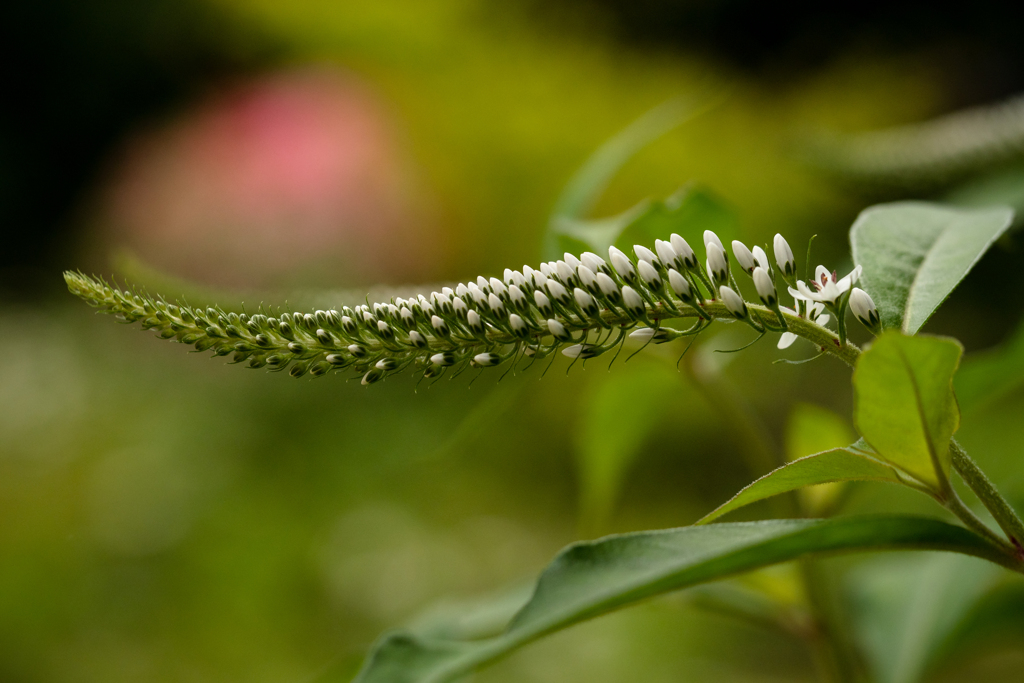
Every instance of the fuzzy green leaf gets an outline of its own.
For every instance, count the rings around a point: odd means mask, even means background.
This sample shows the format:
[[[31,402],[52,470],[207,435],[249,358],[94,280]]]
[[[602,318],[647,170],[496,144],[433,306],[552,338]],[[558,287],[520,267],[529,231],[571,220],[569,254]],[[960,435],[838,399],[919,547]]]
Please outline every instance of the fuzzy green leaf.
[[[360,683],[442,683],[452,681],[543,636],[576,623],[667,592],[798,558],[807,554],[890,549],[936,550],[957,552],[999,562],[1006,560],[996,548],[969,530],[932,519],[906,516],[870,516],[817,520],[775,520],[751,523],[725,524],[626,534],[568,546],[543,573],[532,597],[501,636],[484,640],[458,641],[425,638],[401,631],[384,636],[375,646],[356,681]]]
[[[810,486],[843,481],[879,481],[893,483],[904,483],[892,466],[877,459],[862,440],[848,447],[829,450],[797,459],[765,475],[744,488],[731,499],[701,519],[696,524],[706,524],[730,512],[755,502],[777,495]]]
[[[963,351],[962,346],[954,339],[926,336],[912,337],[888,331],[880,336],[868,351],[861,355],[854,372],[855,403],[854,422],[860,434],[882,458],[894,464],[937,491],[948,476],[950,465],[949,442],[959,426],[959,411],[953,391],[952,380]]]
[[[916,334],[983,255],[1011,224],[1014,211],[1003,207],[978,209],[955,208],[920,202],[898,202],[870,207],[861,213],[850,230],[853,262],[864,267],[860,286],[871,295],[877,307],[884,329],[899,329],[908,334]]]

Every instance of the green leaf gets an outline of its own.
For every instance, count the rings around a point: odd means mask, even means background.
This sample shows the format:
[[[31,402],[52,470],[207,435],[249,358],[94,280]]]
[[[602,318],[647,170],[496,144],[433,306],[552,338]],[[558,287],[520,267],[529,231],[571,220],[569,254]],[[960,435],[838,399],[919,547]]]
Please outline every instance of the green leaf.
[[[681,98],[675,98],[655,107],[645,113],[600,146],[577,171],[566,185],[556,202],[551,218],[579,218],[586,215],[622,166],[650,143],[672,130],[705,109],[696,107],[694,102]]]
[[[918,683],[954,632],[960,628],[977,603],[992,587],[1001,573],[997,567],[964,556],[939,555],[889,558],[859,567],[852,577],[851,586],[855,606],[852,623],[878,683]]]
[[[878,309],[884,329],[899,329],[911,335],[917,332],[991,246],[1012,223],[1013,210],[1005,208],[966,209],[919,202],[898,202],[870,207],[861,213],[851,228],[850,235],[854,262],[863,267],[861,285],[872,297]]]
[[[556,201],[543,238],[544,260],[559,258],[564,251],[578,253],[588,250],[597,250],[594,245],[604,245],[602,252],[611,245],[628,221],[631,210],[619,216],[599,221],[583,220],[621,167],[647,145],[682,124],[705,112],[723,100],[723,93],[706,91],[691,96],[672,99],[650,110],[611,138],[595,151],[569,181]]]
[[[790,414],[785,433],[785,452],[787,461],[793,461],[805,456],[842,448],[856,440],[856,435],[846,420],[828,409],[813,404],[797,403]],[[843,482],[821,483],[815,482],[812,486],[801,489],[799,493],[804,507],[808,512],[807,516],[817,517],[829,516],[841,499],[846,486]]]
[[[967,354],[954,380],[957,398],[963,411],[968,412],[999,400],[1024,383],[1024,324],[1021,324],[1010,337],[997,347],[979,352]]]
[[[851,446],[826,451],[798,459],[767,474],[744,488],[731,499],[698,521],[698,525],[706,524],[730,512],[755,502],[777,495],[809,486],[844,481],[880,481],[894,483],[906,483],[892,466],[873,457],[865,442],[861,441]]]
[[[595,220],[584,220],[565,218],[556,219],[551,228],[554,234],[553,251],[548,252],[546,258],[559,258],[564,251],[592,251],[603,255],[612,244],[629,253],[634,244],[652,244],[655,239],[667,239],[673,233],[678,233],[692,244],[702,244],[704,230],[712,229],[726,242],[736,236],[738,223],[736,213],[713,193],[697,185],[688,185],[664,200],[645,200],[617,216]]]
[[[931,519],[906,516],[873,516],[815,520],[775,520],[751,523],[725,524],[626,534],[568,546],[542,574],[532,597],[501,636],[484,640],[464,641],[424,638],[403,631],[386,635],[376,644],[356,682],[361,683],[442,683],[451,681],[538,638],[571,625],[660,594],[790,560],[812,553],[900,549],[952,551],[1005,563],[1005,557],[993,546],[972,531]]]
[[[912,337],[888,331],[879,336],[870,349],[860,356],[853,377],[855,393],[854,422],[860,434],[882,458],[896,465],[935,490],[940,490],[950,468],[949,441],[959,426],[959,411],[951,383],[964,349],[955,339],[927,336]]]
[[[661,367],[642,365],[633,368],[628,367],[601,378],[597,386],[583,396],[582,415],[576,435],[576,451],[581,483],[581,506],[582,526],[587,533],[602,526],[606,521],[620,492],[622,481],[644,445],[645,438],[658,424],[671,404],[672,396],[680,390],[680,383],[673,373],[665,373]]]
[[[785,443],[787,460],[792,461],[802,457],[834,449],[842,448],[856,439],[856,435],[845,419],[828,409],[810,403],[798,403],[792,409],[786,429]]]

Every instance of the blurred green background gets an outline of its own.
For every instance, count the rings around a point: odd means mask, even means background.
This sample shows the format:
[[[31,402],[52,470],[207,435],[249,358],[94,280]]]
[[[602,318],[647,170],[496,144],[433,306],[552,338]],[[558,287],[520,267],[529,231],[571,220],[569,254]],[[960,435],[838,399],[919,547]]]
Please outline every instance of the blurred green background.
[[[595,150],[645,112],[678,96],[714,101],[708,110],[647,145],[621,168],[589,215],[602,218],[694,182],[735,216],[738,237],[760,245],[784,231],[800,257],[812,233],[816,259],[842,271],[849,264],[846,230],[860,209],[881,198],[943,196],[963,178],[936,187],[880,190],[842,181],[801,160],[801,140],[818,131],[853,133],[904,124],[1011,96],[1024,88],[1024,52],[1012,30],[1024,9],[994,1],[949,13],[914,3],[878,3],[850,9],[744,2],[574,2],[178,0],[49,0],[12,7],[1,31],[6,92],[0,128],[0,681],[346,681],[376,635],[444,605],[519,584],[535,575],[560,547],[583,536],[692,523],[761,473],[764,460],[801,454],[801,424],[829,422],[832,436],[851,431],[849,371],[828,359],[800,366],[770,362],[812,356],[810,347],[778,352],[768,340],[737,356],[712,352],[746,344],[750,336],[730,326],[700,343],[677,372],[678,347],[649,349],[608,374],[603,363],[507,376],[462,377],[427,387],[402,377],[366,389],[337,375],[315,381],[233,368],[97,317],[62,289],[64,268],[127,276],[165,295],[219,296],[223,305],[341,300],[367,288],[453,281],[537,263],[550,213],[567,182]],[[478,675],[479,681],[814,681],[812,659],[798,638],[741,620],[682,595],[599,620],[543,642]],[[1024,504],[1020,320],[1019,238],[1012,236],[984,259],[927,330],[959,336],[973,356],[961,440],[1009,496]],[[1017,680],[1024,658],[1021,586],[1003,577],[999,596],[969,611],[924,666],[926,680]],[[922,571],[915,558],[833,559],[837,588],[863,624],[885,617],[885,596]],[[868,484],[852,488],[842,509],[939,512],[910,493]],[[794,598],[784,570],[761,576],[761,588],[783,603]],[[638,402],[633,415],[618,412],[622,396]],[[750,519],[773,514],[766,504],[744,513]]]

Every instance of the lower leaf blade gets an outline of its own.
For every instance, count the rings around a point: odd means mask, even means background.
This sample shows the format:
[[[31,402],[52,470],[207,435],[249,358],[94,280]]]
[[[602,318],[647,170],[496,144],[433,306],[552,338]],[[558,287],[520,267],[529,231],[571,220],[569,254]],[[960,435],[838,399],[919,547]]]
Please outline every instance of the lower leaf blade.
[[[408,633],[388,634],[374,647],[356,683],[442,683],[452,681],[547,634],[653,596],[797,558],[809,554],[898,549],[951,551],[976,556],[1001,564],[1010,562],[992,544],[969,530],[932,519],[904,516],[874,516],[815,520],[786,520],[712,525],[618,535],[568,546],[543,573],[532,597],[501,636],[480,641],[457,641],[421,638]]]

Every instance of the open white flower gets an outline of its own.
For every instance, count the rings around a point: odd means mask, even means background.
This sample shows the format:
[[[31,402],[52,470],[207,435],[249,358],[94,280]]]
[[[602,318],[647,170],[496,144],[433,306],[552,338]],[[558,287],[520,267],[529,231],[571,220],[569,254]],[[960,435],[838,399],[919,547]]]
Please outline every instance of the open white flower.
[[[797,299],[811,302],[827,304],[831,306],[857,282],[862,270],[862,266],[857,266],[845,277],[838,279],[834,271],[830,273],[824,266],[819,265],[815,272],[815,277],[810,286],[802,281],[797,281],[797,291],[789,287],[789,292]]]

